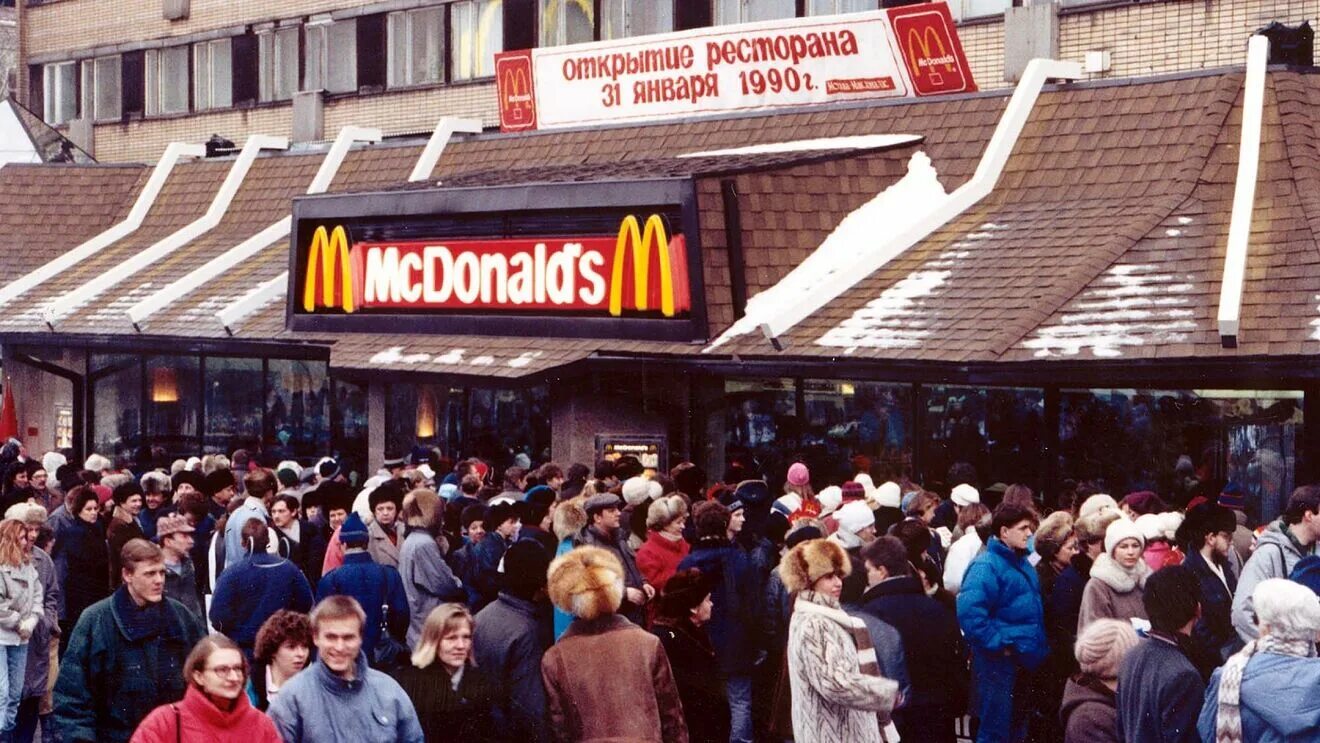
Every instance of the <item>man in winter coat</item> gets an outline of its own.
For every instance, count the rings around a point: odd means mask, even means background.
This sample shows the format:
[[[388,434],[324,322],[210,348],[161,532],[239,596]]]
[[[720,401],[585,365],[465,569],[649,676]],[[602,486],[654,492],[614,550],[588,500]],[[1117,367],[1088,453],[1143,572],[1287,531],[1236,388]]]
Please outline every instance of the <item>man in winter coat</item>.
[[[694,506],[693,519],[698,539],[688,556],[679,563],[679,571],[697,568],[712,586],[712,614],[706,628],[716,652],[717,664],[724,680],[731,716],[731,741],[751,741],[753,736],[752,703],[752,676],[757,655],[756,632],[759,614],[759,597],[756,592],[756,571],[747,554],[727,539],[731,515],[729,509],[715,501],[703,501]]]
[[[242,537],[244,526],[251,520],[258,520],[263,524],[267,523],[269,516],[266,500],[274,495],[278,482],[269,470],[259,469],[245,474],[243,478],[244,491],[246,495],[241,505],[230,514],[225,526],[225,563],[223,567],[227,568],[242,560],[249,550]]]
[[[1048,650],[1044,629],[1044,616],[1037,575],[1027,559],[1027,545],[1035,525],[1035,515],[1027,508],[1002,502],[994,511],[991,527],[992,535],[985,551],[971,563],[957,599],[957,615],[966,639],[972,649],[973,669],[977,700],[976,713],[980,721],[977,743],[1018,743],[1025,739],[1030,700],[1013,692],[1019,672],[1035,669],[1044,659]]]
[[[487,534],[472,550],[467,566],[468,573],[464,578],[468,585],[470,593],[475,592],[475,599],[470,608],[478,612],[497,597],[499,590],[499,568],[506,551],[518,538],[521,523],[513,503],[503,502],[489,508],[486,522]]]
[[[132,540],[121,551],[121,586],[110,596],[84,610],[71,634],[54,693],[54,726],[64,743],[121,743],[128,740],[139,723],[154,707],[181,699],[185,688],[182,672],[185,659],[198,640],[206,634],[200,620],[180,604],[164,596],[165,568],[159,548],[144,540]]]
[[[361,647],[364,653],[370,658],[380,637],[382,612],[388,612],[387,622],[390,635],[402,641],[406,637],[410,618],[409,605],[400,574],[396,569],[374,563],[367,551],[368,529],[358,514],[350,513],[340,527],[338,538],[344,549],[343,565],[324,575],[317,585],[317,599],[323,601],[329,596],[342,595],[354,598],[366,614],[366,623],[362,631]]]
[[[1320,486],[1301,486],[1294,490],[1289,499],[1285,511],[1280,520],[1269,525],[1257,539],[1257,546],[1245,565],[1236,587],[1232,607],[1232,622],[1243,642],[1249,642],[1257,637],[1252,608],[1252,594],[1257,584],[1268,578],[1287,578],[1298,561],[1314,553],[1316,541],[1320,536]]]
[[[187,518],[178,514],[168,514],[157,520],[156,529],[166,568],[165,595],[181,603],[201,619],[206,614],[198,592],[191,552],[194,545],[194,528],[188,522]]]
[[[349,596],[335,595],[322,600],[313,611],[310,618],[317,660],[286,683],[272,703],[268,713],[285,743],[423,743],[424,735],[413,704],[398,683],[384,673],[368,667],[363,637],[370,624],[362,606]],[[360,554],[366,555],[364,546]]]
[[[1190,509],[1175,535],[1187,554],[1183,564],[1195,574],[1201,586],[1201,614],[1192,633],[1193,640],[1199,647],[1199,654],[1210,666],[1201,668],[1205,676],[1243,646],[1231,622],[1232,596],[1238,582],[1227,557],[1232,547],[1231,538],[1237,522],[1230,510],[1216,504],[1204,503]]]
[[[400,550],[399,573],[409,605],[410,620],[407,635],[408,647],[417,647],[425,622],[431,611],[445,602],[465,602],[467,595],[465,588],[444,560],[442,526],[443,503],[434,491],[419,489],[408,494],[405,499],[402,513],[407,535]]]
[[[655,597],[655,589],[646,582],[637,566],[634,551],[627,545],[628,533],[621,525],[622,504],[618,496],[607,492],[588,498],[584,504],[589,524],[575,538],[575,546],[596,546],[613,553],[623,566],[625,587],[623,605],[617,612],[641,627],[644,620],[644,606]]]
[[[1143,598],[1152,628],[1147,639],[1140,642],[1123,661],[1119,675],[1117,709],[1120,739],[1126,743],[1194,743],[1198,740],[1196,725],[1205,692],[1205,682],[1190,657],[1194,653],[1189,635],[1200,613],[1200,585],[1195,575],[1186,566],[1165,567],[1147,579]]]
[[[268,553],[268,530],[263,520],[252,518],[246,523],[241,533],[242,542],[246,547],[241,559],[229,562],[229,566],[219,577],[209,613],[212,626],[238,644],[247,658],[252,659],[256,635],[262,624],[278,610],[288,610],[301,613],[309,612],[313,603],[311,587],[299,569],[286,559]]]
[[[546,702],[541,670],[542,657],[551,643],[550,610],[544,599],[549,556],[536,540],[522,538],[505,552],[499,597],[475,616],[472,655],[478,665],[501,689],[500,701],[493,710],[496,724],[511,739],[535,743],[548,740],[550,735],[546,719]]]
[[[925,594],[920,577],[911,576],[905,548],[897,538],[885,536],[862,548],[862,556],[868,587],[859,604],[863,611],[885,622],[898,631],[903,649],[909,682],[904,705],[894,716],[901,739],[913,743],[952,743],[955,739],[955,722],[965,701],[966,686],[964,647],[956,618],[945,606]]]

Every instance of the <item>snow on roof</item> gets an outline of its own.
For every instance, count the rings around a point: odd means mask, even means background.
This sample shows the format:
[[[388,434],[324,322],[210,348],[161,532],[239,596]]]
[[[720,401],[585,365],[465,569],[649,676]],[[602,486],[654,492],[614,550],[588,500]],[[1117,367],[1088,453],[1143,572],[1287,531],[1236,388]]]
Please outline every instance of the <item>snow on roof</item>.
[[[884,134],[880,135],[870,135],[848,136],[779,142],[724,149],[678,154],[679,158],[716,157],[810,151],[822,151],[852,149],[872,149],[893,148],[922,142],[925,137],[909,134]]]
[[[0,101],[0,166],[9,163],[39,163],[43,161],[29,133],[18,117],[17,110],[7,101]]]
[[[830,347],[844,347],[849,354],[859,348],[913,348],[919,346],[921,341],[931,333],[924,328],[925,323],[920,300],[945,283],[952,272],[947,270],[918,270],[897,282],[816,341],[818,345]]]

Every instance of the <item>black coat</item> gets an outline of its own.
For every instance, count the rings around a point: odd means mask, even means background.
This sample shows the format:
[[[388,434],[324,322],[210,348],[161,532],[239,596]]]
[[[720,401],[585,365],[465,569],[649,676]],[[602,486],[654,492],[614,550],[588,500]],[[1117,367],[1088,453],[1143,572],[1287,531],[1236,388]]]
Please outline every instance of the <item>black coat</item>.
[[[1227,562],[1221,565],[1228,587],[1208,566],[1198,550],[1189,549],[1183,564],[1197,576],[1201,589],[1201,615],[1193,629],[1191,638],[1198,651],[1195,660],[1204,677],[1208,677],[1207,664],[1211,670],[1221,664],[1231,655],[1241,648],[1242,644],[1231,620],[1232,603],[1238,580]]]
[[[919,719],[930,713],[925,711],[933,708],[956,714],[963,708],[968,683],[965,648],[955,615],[941,603],[925,594],[920,578],[904,576],[883,581],[865,592],[860,602],[861,609],[890,625],[898,632],[902,642],[911,691],[903,716]]]
[[[1069,677],[1079,671],[1072,649],[1076,641],[1077,627],[1085,586],[1090,577],[1090,571],[1093,560],[1083,552],[1079,552],[1072,559],[1069,565],[1054,578],[1051,591],[1044,598],[1044,602],[1047,640],[1051,648],[1070,649],[1057,655],[1064,678]]]
[[[712,616],[705,628],[715,649],[719,670],[727,676],[744,676],[752,673],[757,654],[760,601],[757,591],[756,569],[746,552],[724,539],[708,538],[699,541],[679,564],[679,571],[697,567],[712,585]]]
[[[55,554],[63,557],[67,566],[66,582],[63,588],[67,621],[71,628],[85,609],[110,594],[108,551],[104,534],[99,523],[89,524],[76,516],[69,527],[62,532],[55,546]]]
[[[456,692],[451,685],[451,675],[437,659],[425,669],[419,669],[409,664],[397,670],[395,678],[413,703],[427,741],[487,741],[506,740],[507,736],[494,723],[493,710],[499,700],[499,688],[480,670],[471,664],[465,668]]]
[[[295,542],[282,531],[276,528],[280,544],[280,554],[299,568],[312,586],[316,586],[322,574],[323,562],[328,545],[326,533],[320,526],[304,518],[299,520],[299,533],[300,541]]]
[[[730,712],[725,691],[716,662],[715,651],[704,628],[695,626],[688,620],[657,619],[651,630],[660,640],[670,664],[681,701],[690,743],[723,743],[730,738]]]

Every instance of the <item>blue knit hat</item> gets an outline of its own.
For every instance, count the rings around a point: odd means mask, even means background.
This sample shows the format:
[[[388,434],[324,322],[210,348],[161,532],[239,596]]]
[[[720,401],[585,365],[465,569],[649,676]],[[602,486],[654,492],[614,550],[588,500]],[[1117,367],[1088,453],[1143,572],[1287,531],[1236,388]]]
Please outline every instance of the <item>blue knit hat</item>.
[[[1311,555],[1304,558],[1297,563],[1289,576],[1289,580],[1305,586],[1320,596],[1320,556]]]
[[[369,541],[369,536],[367,528],[361,517],[355,511],[350,513],[341,526],[339,533],[339,541],[347,545],[355,543],[365,543]]]

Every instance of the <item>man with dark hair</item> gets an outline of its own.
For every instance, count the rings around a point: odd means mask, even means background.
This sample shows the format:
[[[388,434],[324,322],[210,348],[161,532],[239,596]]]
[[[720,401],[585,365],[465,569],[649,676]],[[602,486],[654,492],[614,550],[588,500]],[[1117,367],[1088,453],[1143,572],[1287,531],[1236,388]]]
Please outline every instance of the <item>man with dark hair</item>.
[[[545,693],[540,669],[542,657],[552,641],[549,607],[545,595],[550,557],[535,541],[523,539],[510,546],[504,556],[504,571],[500,576],[499,598],[476,614],[474,627],[472,657],[501,688],[500,701],[494,710],[497,726],[509,739],[537,743],[550,738],[547,726]]]
[[[592,479],[597,482],[597,492],[602,492],[610,489],[619,484],[619,480],[616,474],[614,461],[607,459],[603,459],[596,462],[592,475]]]
[[[526,468],[515,466],[511,466],[504,471],[502,486],[503,493],[509,494],[513,497],[517,497],[525,491],[528,472]]]
[[[202,482],[202,492],[211,500],[208,504],[210,515],[218,521],[228,513],[228,503],[236,495],[236,482],[232,471],[228,469],[217,469],[204,476]]]
[[[1191,635],[1199,650],[1198,660],[1205,665],[1200,670],[1206,676],[1244,645],[1232,625],[1231,615],[1232,597],[1238,580],[1228,560],[1236,520],[1231,510],[1208,501],[1190,509],[1176,533],[1176,539],[1184,548],[1186,556],[1183,564],[1197,576],[1201,589],[1201,614]]]
[[[1241,639],[1246,643],[1258,637],[1252,605],[1252,593],[1261,581],[1271,578],[1288,578],[1297,562],[1304,557],[1315,554],[1315,544],[1320,535],[1320,486],[1302,486],[1295,489],[1289,498],[1285,512],[1279,520],[1271,524],[1258,536],[1255,549],[1244,566],[1236,587],[1232,607],[1232,623]]]
[[[241,534],[248,521],[255,519],[266,525],[269,519],[268,502],[274,495],[278,487],[278,482],[272,472],[266,469],[259,469],[246,473],[243,479],[246,496],[242,504],[230,514],[225,527],[225,568],[242,560],[246,550],[242,543]]]
[[[245,524],[241,533],[242,553],[228,557],[229,566],[217,581],[209,615],[213,627],[237,643],[247,657],[251,660],[257,632],[266,619],[281,609],[302,612],[310,610],[313,604],[312,589],[303,573],[292,562],[268,552],[269,531],[264,521],[250,518]]]
[[[1205,681],[1190,658],[1191,644],[1190,633],[1200,615],[1200,584],[1195,574],[1184,565],[1162,568],[1146,580],[1143,600],[1152,628],[1146,638],[1124,658],[1118,679],[1117,716],[1120,738],[1129,743],[1194,743],[1199,740],[1196,726],[1205,693]]]
[[[925,594],[920,577],[912,576],[906,548],[896,537],[884,536],[861,548],[867,586],[859,608],[894,628],[901,638],[910,685],[904,706],[893,715],[901,740],[916,743],[952,743],[956,740],[955,721],[962,707],[966,683],[963,644],[956,617],[943,605]]]
[[[656,589],[646,582],[636,564],[635,554],[627,542],[628,534],[621,526],[622,503],[620,497],[608,492],[587,498],[583,505],[589,522],[574,539],[574,546],[596,546],[613,553],[623,566],[625,583],[624,599],[618,613],[639,626],[643,625],[643,606],[654,597]]]
[[[325,573],[317,585],[316,596],[323,601],[329,596],[340,595],[353,597],[366,613],[367,622],[361,636],[361,647],[370,658],[380,635],[383,605],[388,613],[387,622],[390,635],[402,642],[406,636],[410,621],[410,609],[400,573],[395,568],[376,564],[367,552],[368,530],[358,513],[350,513],[341,526],[337,538],[343,544],[343,565]]]
[[[61,665],[54,694],[54,725],[64,742],[127,742],[138,724],[157,706],[179,700],[184,694],[183,666],[189,651],[206,634],[202,621],[180,603],[164,596],[165,568],[160,547],[137,538],[125,544],[120,554],[122,584],[111,596],[88,607],[77,620]]]

